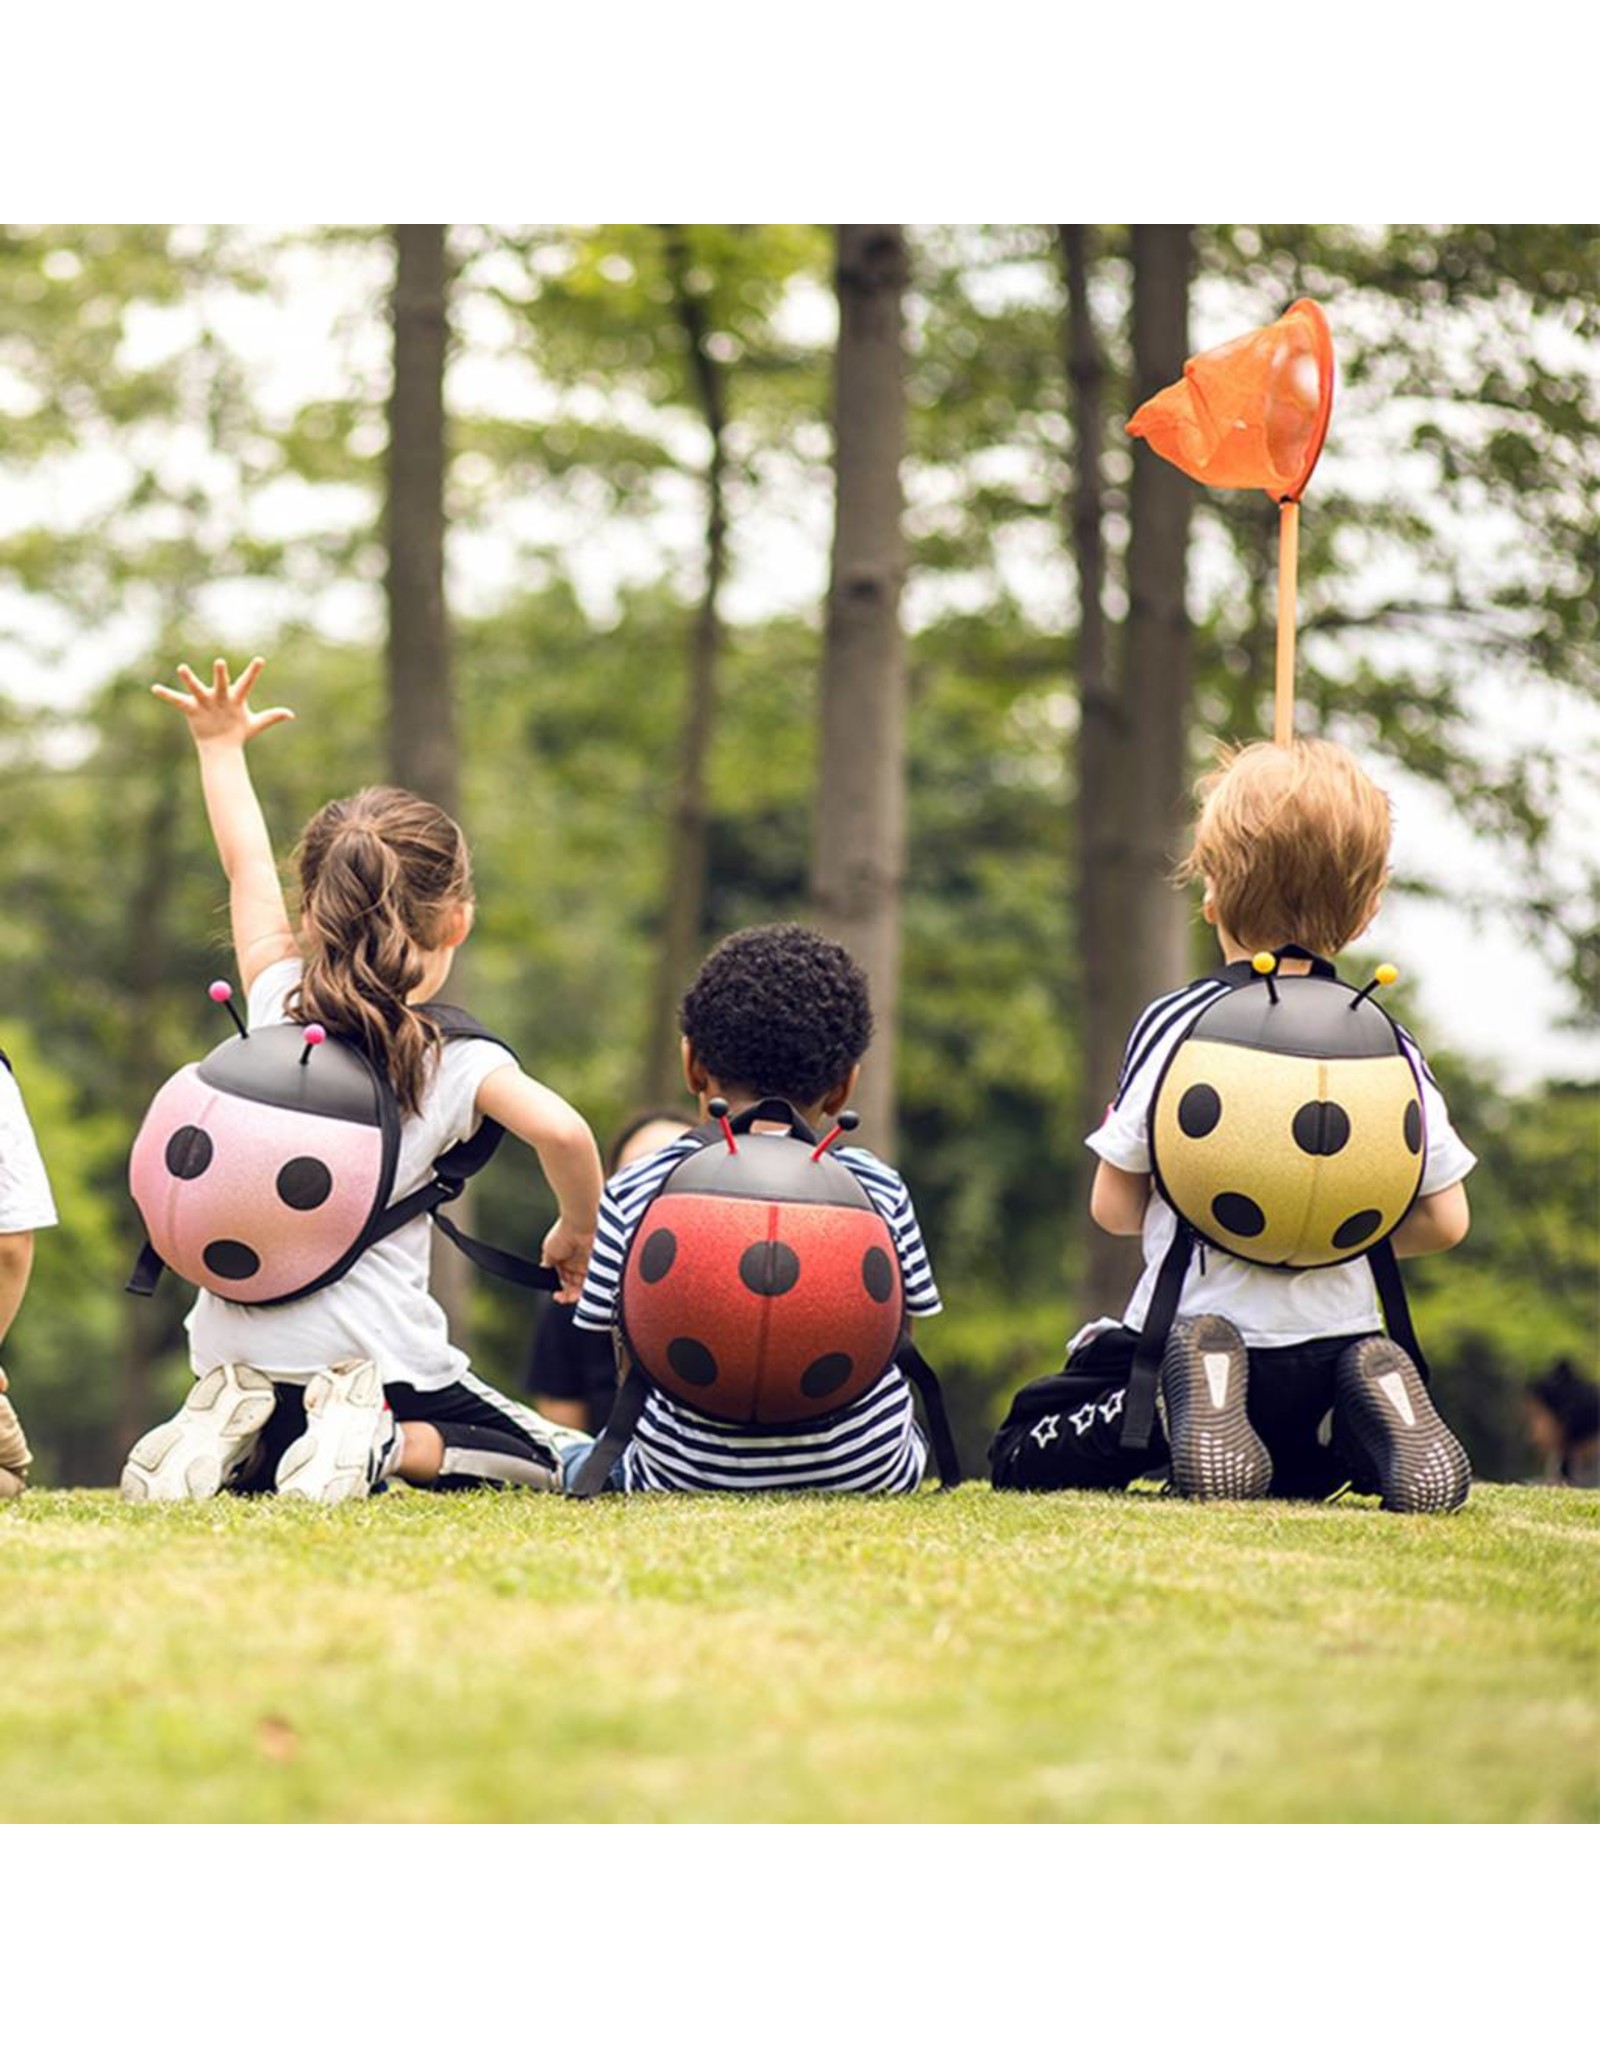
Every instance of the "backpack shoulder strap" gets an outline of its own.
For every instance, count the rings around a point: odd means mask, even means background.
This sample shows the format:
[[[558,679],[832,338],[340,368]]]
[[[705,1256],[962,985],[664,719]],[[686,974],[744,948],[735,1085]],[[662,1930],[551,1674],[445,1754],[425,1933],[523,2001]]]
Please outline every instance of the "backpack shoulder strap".
[[[1430,1371],[1412,1322],[1398,1258],[1390,1235],[1371,1249],[1367,1256],[1377,1287],[1388,1334],[1412,1359],[1424,1383],[1430,1379]]]
[[[603,1430],[567,1491],[572,1498],[592,1499],[602,1492],[624,1450],[633,1437],[646,1402],[651,1384],[646,1374],[634,1364],[626,1373],[620,1383],[610,1415]]]
[[[902,1340],[894,1360],[921,1398],[940,1486],[947,1490],[960,1486],[963,1479],[958,1452],[948,1419],[940,1385],[933,1369],[923,1357],[907,1331]]]
[[[432,1180],[388,1208],[367,1235],[366,1244],[378,1242],[423,1215],[430,1215],[437,1228],[475,1265],[497,1277],[534,1290],[555,1292],[561,1282],[557,1272],[470,1236],[442,1214],[441,1205],[458,1198],[468,1180],[488,1165],[506,1134],[503,1124],[485,1115],[471,1135],[448,1148],[433,1161]],[[431,1003],[417,1007],[437,1025],[444,1040],[480,1040],[497,1045],[516,1057],[512,1047],[469,1012],[454,1005]]]
[[[1130,1372],[1120,1441],[1123,1448],[1146,1449],[1155,1418],[1155,1396],[1162,1358],[1178,1305],[1196,1238],[1193,1228],[1179,1215],[1175,1234],[1160,1266]]]

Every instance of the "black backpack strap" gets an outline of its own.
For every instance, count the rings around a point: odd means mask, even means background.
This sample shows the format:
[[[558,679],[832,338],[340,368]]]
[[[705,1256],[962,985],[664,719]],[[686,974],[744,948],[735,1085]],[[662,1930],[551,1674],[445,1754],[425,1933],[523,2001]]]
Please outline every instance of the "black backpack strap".
[[[1412,1322],[1397,1255],[1391,1239],[1387,1237],[1367,1255],[1376,1282],[1388,1334],[1408,1354],[1425,1384],[1430,1379],[1430,1371]]]
[[[1180,1217],[1171,1243],[1160,1266],[1129,1376],[1120,1443],[1124,1449],[1146,1449],[1155,1419],[1155,1397],[1162,1358],[1178,1305],[1196,1238],[1193,1228]]]
[[[153,1294],[161,1275],[166,1269],[165,1263],[147,1237],[123,1291],[146,1298]]]
[[[435,1225],[469,1260],[486,1272],[525,1288],[553,1293],[561,1287],[561,1276],[555,1268],[543,1266],[472,1237],[463,1231],[437,1207],[432,1218]]]
[[[941,1389],[935,1374],[907,1333],[896,1354],[895,1361],[921,1398],[939,1482],[946,1489],[958,1488],[963,1479],[958,1453],[948,1420]]]
[[[625,1448],[633,1436],[647,1399],[651,1384],[646,1374],[635,1365],[622,1380],[608,1421],[567,1492],[573,1498],[592,1499],[603,1490]]]
[[[468,1235],[442,1213],[442,1205],[459,1197],[467,1180],[484,1170],[507,1133],[496,1119],[484,1116],[473,1133],[436,1158],[431,1181],[387,1209],[366,1236],[367,1246],[382,1240],[423,1215],[431,1215],[434,1224],[473,1264],[497,1277],[536,1291],[555,1292],[561,1285],[558,1273]],[[512,1048],[465,1010],[444,1003],[417,1006],[439,1027],[443,1039],[482,1039],[512,1052]]]

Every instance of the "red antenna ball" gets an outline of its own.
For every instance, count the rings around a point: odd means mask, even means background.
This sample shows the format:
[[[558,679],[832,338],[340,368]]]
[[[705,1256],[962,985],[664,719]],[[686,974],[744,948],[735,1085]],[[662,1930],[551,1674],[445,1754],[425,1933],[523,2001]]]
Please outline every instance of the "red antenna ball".
[[[212,1001],[220,1004],[228,1002],[234,993],[231,984],[225,980],[218,979],[209,985],[208,994]]]

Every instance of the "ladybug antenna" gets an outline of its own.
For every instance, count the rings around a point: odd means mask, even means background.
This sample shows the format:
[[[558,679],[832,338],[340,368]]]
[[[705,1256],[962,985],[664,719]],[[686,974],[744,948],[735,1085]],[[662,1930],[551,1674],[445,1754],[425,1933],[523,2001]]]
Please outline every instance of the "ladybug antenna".
[[[738,1149],[729,1119],[729,1104],[723,1097],[716,1097],[709,1100],[707,1106],[710,1115],[720,1124],[730,1152],[737,1155]]]
[[[233,989],[227,981],[219,979],[210,984],[208,994],[213,1002],[225,1004],[242,1038],[248,1038],[249,1034],[245,1023],[233,1001]]]
[[[1275,983],[1275,979],[1279,964],[1277,956],[1269,951],[1264,950],[1257,953],[1252,957],[1251,964],[1255,973],[1265,979],[1268,990],[1270,1004],[1276,1005],[1280,1000]]]
[[[840,1111],[833,1128],[815,1148],[811,1156],[813,1161],[820,1159],[823,1153],[843,1135],[853,1131],[859,1126],[860,1118],[856,1112],[846,1109]]]
[[[309,1023],[303,1029],[304,1048],[299,1063],[302,1067],[307,1066],[313,1048],[325,1042],[326,1034],[324,1027],[316,1023]]]
[[[1399,969],[1391,963],[1384,962],[1378,966],[1372,979],[1360,990],[1356,993],[1348,1007],[1353,1010],[1363,1000],[1371,997],[1373,990],[1381,986],[1387,989],[1399,979]]]

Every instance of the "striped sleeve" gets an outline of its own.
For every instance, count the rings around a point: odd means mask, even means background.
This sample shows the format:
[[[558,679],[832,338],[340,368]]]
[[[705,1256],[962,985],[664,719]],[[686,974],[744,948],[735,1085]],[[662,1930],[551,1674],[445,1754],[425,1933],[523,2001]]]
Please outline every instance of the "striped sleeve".
[[[1155,1085],[1177,1040],[1197,1016],[1229,984],[1209,976],[1159,998],[1145,1009],[1129,1036],[1119,1076],[1117,1093],[1100,1127],[1086,1138],[1085,1143],[1110,1165],[1130,1174],[1148,1174],[1151,1170],[1148,1136],[1148,1116]]]
[[[856,1148],[839,1148],[837,1155],[856,1177],[887,1224],[897,1249],[905,1292],[907,1314],[926,1317],[941,1312],[943,1306],[932,1271],[931,1263],[907,1188],[899,1175],[869,1152]]]
[[[699,1146],[696,1139],[685,1137],[614,1175],[601,1197],[595,1241],[574,1319],[578,1327],[606,1331],[614,1327],[620,1286],[628,1249],[645,1209],[678,1162]]]
[[[1396,1025],[1401,1041],[1417,1075],[1423,1103],[1424,1153],[1423,1173],[1418,1193],[1424,1198],[1462,1182],[1479,1162],[1455,1130],[1437,1080],[1419,1046],[1403,1026]]]

